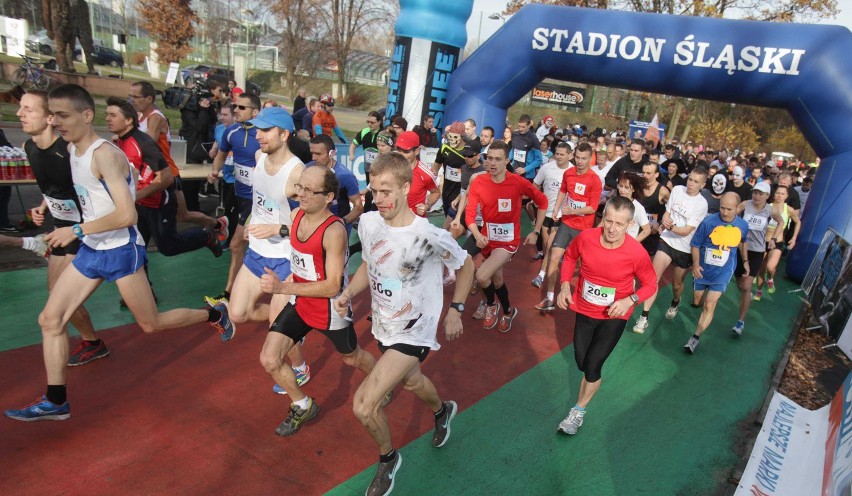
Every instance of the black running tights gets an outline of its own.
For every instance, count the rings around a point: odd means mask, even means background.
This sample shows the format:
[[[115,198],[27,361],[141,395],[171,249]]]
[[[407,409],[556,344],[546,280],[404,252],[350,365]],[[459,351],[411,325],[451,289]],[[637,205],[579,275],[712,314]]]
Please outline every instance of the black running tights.
[[[627,321],[622,319],[594,319],[581,314],[577,314],[574,335],[575,359],[579,369],[584,373],[585,379],[589,382],[595,382],[601,379],[601,372],[604,363],[615,347],[624,331]]]

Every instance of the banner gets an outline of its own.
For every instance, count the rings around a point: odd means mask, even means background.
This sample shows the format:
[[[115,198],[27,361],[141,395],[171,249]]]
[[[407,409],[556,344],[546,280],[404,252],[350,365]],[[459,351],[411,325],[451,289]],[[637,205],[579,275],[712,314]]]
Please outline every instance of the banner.
[[[652,138],[662,143],[665,143],[667,125],[657,123],[655,127],[659,130],[659,134],[655,136],[654,133],[647,135],[648,131],[651,126],[652,122],[640,121],[631,120],[629,124],[628,138],[632,139],[639,138],[644,139],[648,139]]]
[[[803,283],[807,295],[807,299],[812,311],[809,327],[819,326],[825,334],[837,340],[846,327],[852,310],[852,261],[852,250],[849,242],[830,229],[825,235]],[[847,336],[843,340],[845,348],[841,349],[852,358],[852,336]]]
[[[531,96],[531,100],[535,102],[560,105],[565,108],[583,108],[583,104],[585,97],[585,88],[547,83],[539,83],[532,89]]]
[[[852,448],[852,374],[847,376],[842,386],[835,395],[829,407],[827,437],[825,443],[825,462],[823,472],[823,481],[822,492],[823,496],[834,496],[849,495],[852,488]]]

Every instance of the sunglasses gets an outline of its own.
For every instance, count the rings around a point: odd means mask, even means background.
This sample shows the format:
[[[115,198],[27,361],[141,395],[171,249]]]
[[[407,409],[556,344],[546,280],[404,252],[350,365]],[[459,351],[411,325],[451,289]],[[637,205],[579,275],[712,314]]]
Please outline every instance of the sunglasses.
[[[257,109],[257,107],[241,105],[235,105],[235,109],[236,108],[240,110],[253,109]]]

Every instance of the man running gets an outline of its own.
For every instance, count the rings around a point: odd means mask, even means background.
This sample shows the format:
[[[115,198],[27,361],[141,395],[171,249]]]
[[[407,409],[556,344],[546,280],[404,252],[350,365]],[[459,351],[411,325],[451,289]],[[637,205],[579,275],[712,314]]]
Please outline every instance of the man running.
[[[300,209],[295,215],[290,236],[293,282],[283,282],[277,274],[267,269],[261,280],[260,287],[265,293],[295,295],[295,303],[288,303],[272,324],[260,355],[260,360],[266,370],[292,399],[288,416],[274,431],[282,437],[297,433],[304,423],[316,417],[320,407],[300,389],[296,374],[282,358],[313,329],[321,330],[332,343],[346,364],[357,368],[368,375],[377,363],[372,355],[359,347],[350,314],[341,317],[332,307],[331,299],[339,295],[347,274],[347,256],[346,249],[348,237],[340,219],[328,209],[339,188],[335,174],[328,169],[313,167],[302,172],[297,187]]]
[[[669,265],[675,265],[672,283],[673,298],[670,306],[665,315],[667,319],[672,319],[677,315],[685,277],[692,264],[690,243],[695,230],[707,215],[707,201],[701,196],[700,191],[707,179],[707,170],[698,166],[689,174],[686,186],[681,185],[674,187],[666,205],[666,211],[660,224],[662,230],[661,239],[653,260],[658,282]],[[656,298],[656,294],[644,302],[642,313],[633,328],[633,332],[642,334],[647,329],[649,312]]]
[[[634,208],[632,201],[624,197],[616,197],[608,201],[603,214],[602,226],[582,231],[568,246],[561,270],[561,289],[556,302],[561,309],[571,308],[577,313],[574,333],[575,359],[579,369],[583,372],[577,402],[557,428],[559,432],[574,436],[583,423],[587,406],[600,387],[602,366],[621,337],[635,305],[653,296],[657,289],[657,281],[651,261],[642,246],[625,232],[633,222]],[[580,264],[579,279],[576,287],[572,292],[571,283],[578,260]],[[635,279],[639,279],[639,288],[635,289]]]
[[[409,208],[418,216],[425,217],[441,195],[435,177],[429,167],[419,160],[420,143],[417,134],[412,131],[404,131],[397,138],[394,150],[407,160],[412,171],[412,179],[407,197]]]
[[[348,143],[342,131],[338,125],[333,115],[333,111],[335,103],[334,98],[328,94],[323,94],[319,100],[320,108],[312,117],[311,126],[315,137],[324,134],[331,137],[333,131],[344,145]]]
[[[660,174],[657,166],[649,162],[645,162],[641,168],[644,184],[640,202],[645,209],[651,229],[651,234],[643,240],[642,244],[652,258],[656,252],[660,241],[661,230],[659,225],[665,212],[670,192],[658,179]]]
[[[43,197],[42,203],[31,210],[34,223],[39,226],[44,225],[45,213],[49,210],[53,219],[54,228],[68,227],[82,221],[80,205],[72,181],[67,142],[56,134],[52,125],[52,116],[48,108],[47,92],[35,90],[22,95],[17,114],[24,132],[32,137],[24,143],[24,149]],[[82,339],[75,349],[71,352],[67,364],[71,366],[81,365],[110,355],[106,345],[96,335],[88,312],[82,304],[69,317],[70,323],[78,330]],[[80,247],[80,240],[75,240],[64,247],[56,247],[49,252],[47,277],[48,291],[52,290],[64,269],[71,264]],[[32,238],[23,238],[23,248],[34,249]]]
[[[476,278],[485,296],[472,318],[482,320],[484,329],[491,329],[497,326],[500,332],[508,332],[518,312],[510,303],[508,289],[503,278],[503,266],[510,261],[520,246],[520,221],[522,197],[526,196],[536,203],[538,210],[533,231],[524,239],[524,244],[535,243],[536,238],[540,235],[548,203],[547,197],[530,182],[515,174],[507,174],[509,146],[505,142],[498,140],[493,142],[487,154],[486,163],[487,174],[480,175],[470,181],[465,216],[467,227],[480,249],[485,260],[476,271]],[[475,221],[480,207],[486,234],[482,234]],[[504,313],[497,316],[501,304]],[[495,303],[495,295],[501,303]]]
[[[357,231],[363,244],[363,261],[348,286],[333,303],[340,316],[348,315],[351,298],[369,287],[371,297],[372,331],[383,354],[356,392],[353,402],[353,411],[379,447],[380,454],[377,472],[367,491],[367,495],[386,495],[391,493],[402,456],[394,449],[386,416],[382,406],[385,397],[399,382],[428,406],[435,416],[435,429],[431,445],[437,448],[444,446],[450,437],[452,420],[459,408],[454,401],[442,401],[432,381],[421,372],[420,364],[431,350],[439,350],[436,334],[443,303],[442,292],[442,267],[459,271],[451,305],[444,320],[445,337],[451,341],[462,334],[461,314],[464,310],[464,301],[473,276],[473,263],[448,232],[431,225],[426,219],[415,216],[408,206],[406,196],[412,180],[412,170],[407,159],[398,154],[381,155],[373,164],[370,185],[378,211],[363,214]]]
[[[208,182],[215,184],[230,152],[234,163],[235,191],[237,199],[238,223],[230,242],[229,247],[231,256],[228,276],[224,291],[216,297],[205,297],[205,301],[210,304],[229,300],[234,281],[242,265],[246,250],[246,240],[244,236],[246,221],[252,211],[252,172],[256,165],[256,155],[260,147],[256,137],[257,129],[248,122],[258,115],[261,101],[257,95],[244,93],[237,97],[237,103],[234,107],[236,124],[225,130],[224,138],[219,142],[219,150],[212,165],[212,170],[208,175]]]
[[[719,212],[706,217],[697,228],[691,240],[692,269],[694,281],[694,289],[696,293],[704,293],[704,304],[693,334],[683,348],[692,355],[700,341],[700,337],[712,321],[717,303],[727,287],[734,273],[738,258],[743,260],[745,267],[749,266],[746,249],[749,226],[747,222],[737,215],[739,196],[736,192],[728,192],[721,196]]]
[[[46,241],[53,247],[67,247],[76,239],[83,241],[72,263],[60,275],[39,318],[42,331],[47,383],[46,394],[25,408],[5,411],[6,416],[20,421],[63,420],[70,418],[70,406],[67,400],[66,379],[66,366],[69,356],[67,322],[76,309],[94,292],[103,281],[116,282],[120,293],[143,331],[150,333],[209,321],[220,333],[222,341],[230,341],[236,329],[229,320],[227,308],[223,303],[205,310],[193,309],[177,309],[159,313],[142,267],[147,259],[140,235],[135,225],[136,215],[134,204],[135,178],[130,165],[121,150],[97,136],[92,126],[95,110],[94,100],[83,87],[66,83],[52,90],[49,96],[49,108],[60,135],[68,141],[72,176],[81,211],[83,222],[56,229],[46,236]]]
[[[546,297],[534,307],[540,311],[552,311],[555,307],[554,289],[557,282],[559,267],[566,249],[572,240],[582,231],[593,227],[596,213],[603,187],[599,177],[589,169],[593,148],[585,141],[579,144],[574,153],[575,167],[565,171],[555,204],[560,211],[554,213],[555,217],[561,214],[561,220],[551,242],[549,258],[546,268]]]
[[[343,220],[347,231],[347,236],[351,231],[352,225],[359,217],[363,211],[363,207],[358,182],[353,173],[335,160],[336,154],[334,144],[331,138],[323,134],[319,134],[310,141],[310,150],[312,161],[305,167],[320,166],[332,171],[337,177],[340,190],[331,206],[331,211]]]
[[[553,236],[558,228],[558,224],[555,220],[558,216],[556,211],[557,199],[559,195],[562,181],[566,171],[574,165],[570,162],[573,157],[573,145],[569,142],[560,142],[555,149],[553,159],[540,168],[533,182],[545,195],[548,199],[548,205],[542,231],[541,239],[544,250],[541,257],[542,260],[539,273],[531,282],[532,286],[540,289],[547,273],[549,258]]]
[[[448,229],[451,222],[455,217],[456,211],[452,206],[459,195],[461,188],[461,172],[465,162],[462,151],[465,146],[463,135],[465,131],[465,124],[457,121],[451,124],[448,131],[445,135],[447,143],[443,144],[437,154],[432,169],[433,174],[437,174],[441,166],[444,172],[442,192],[442,201],[445,217],[443,228]]]

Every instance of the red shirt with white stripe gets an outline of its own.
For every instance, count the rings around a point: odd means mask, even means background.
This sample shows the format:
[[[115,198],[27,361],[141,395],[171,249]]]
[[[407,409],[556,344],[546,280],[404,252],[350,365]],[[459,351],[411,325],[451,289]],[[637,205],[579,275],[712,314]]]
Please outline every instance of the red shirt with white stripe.
[[[430,168],[418,160],[417,165],[412,171],[413,177],[408,197],[408,204],[411,210],[417,215],[419,215],[416,208],[418,204],[425,203],[429,191],[433,190],[437,188],[436,179]],[[425,214],[420,216],[425,218]]]
[[[601,242],[603,228],[599,227],[582,231],[570,244],[565,253],[561,273],[561,283],[570,280],[573,276],[577,260],[581,260],[579,280],[573,292],[573,303],[570,308],[577,313],[595,319],[613,319],[607,315],[607,308],[617,300],[627,297],[634,293],[634,278],[638,278],[640,286],[635,292],[641,302],[651,297],[657,290],[657,278],[648,253],[641,244],[631,237],[626,235],[622,245],[614,249],[605,248]],[[632,312],[628,312],[619,319],[628,320]]]

